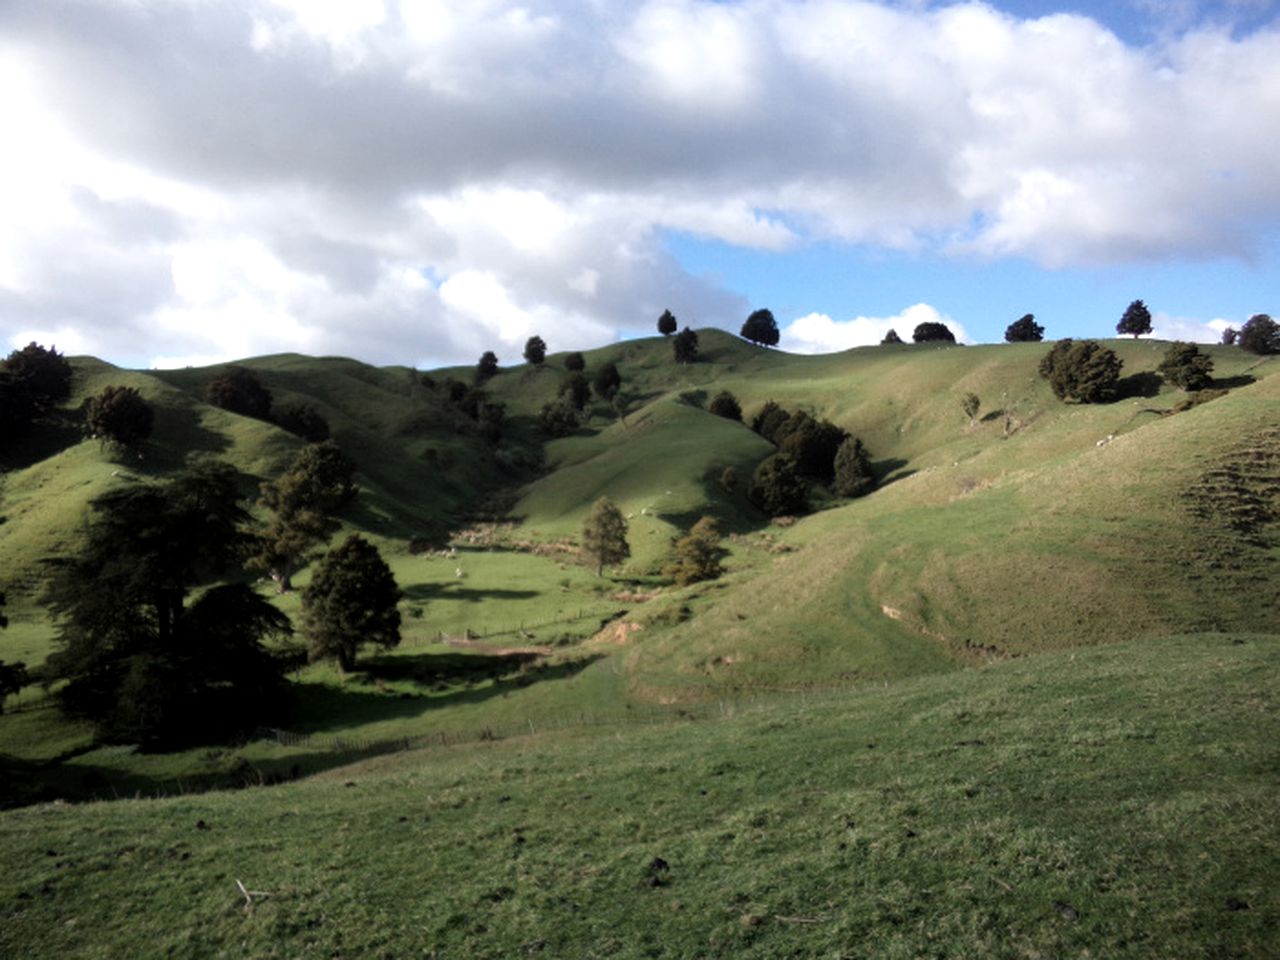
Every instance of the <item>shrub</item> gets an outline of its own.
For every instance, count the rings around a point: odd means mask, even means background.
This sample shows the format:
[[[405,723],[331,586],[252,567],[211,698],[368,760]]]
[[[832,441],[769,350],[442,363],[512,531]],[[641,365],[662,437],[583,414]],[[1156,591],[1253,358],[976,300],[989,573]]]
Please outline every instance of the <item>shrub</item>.
[[[712,398],[708,404],[707,409],[711,413],[724,418],[741,422],[742,418],[742,412],[739,402],[733,394],[727,390],[722,391]]]
[[[1123,363],[1115,352],[1093,340],[1077,341],[1067,338],[1055,343],[1039,365],[1039,375],[1048,380],[1055,396],[1063,400],[1074,400],[1084,403],[1107,402],[1115,397],[1120,373]]]
[[[793,459],[784,453],[777,453],[763,460],[753,473],[748,490],[748,498],[766,514],[773,517],[806,512],[808,508],[807,487]]]
[[[1267,314],[1256,314],[1242,326],[1237,341],[1239,346],[1249,352],[1262,355],[1280,354],[1280,325]]]
[[[674,559],[662,567],[662,574],[672,578],[678,586],[684,586],[697,582],[717,579],[723,572],[722,560],[729,553],[721,544],[721,536],[712,517],[704,516],[693,527],[686,536],[679,538],[673,546]]]
[[[677,363],[686,364],[696,362],[698,355],[698,336],[691,328],[685,327],[673,340],[674,359]]]
[[[874,490],[877,484],[868,452],[860,439],[851,437],[842,443],[835,457],[833,490],[838,496],[854,498],[862,496]]]
[[[1044,334],[1044,327],[1036,322],[1033,314],[1028,313],[1007,327],[1004,336],[1005,342],[1039,342],[1043,340]]]
[[[1157,369],[1161,376],[1168,382],[1185,391],[1198,391],[1210,386],[1212,382],[1213,361],[1208,355],[1201,353],[1196,343],[1176,342],[1170,345]]]
[[[86,401],[84,410],[86,426],[92,436],[130,447],[150,436],[153,427],[154,415],[152,408],[134,387],[107,386],[100,393]]]
[[[972,424],[981,406],[981,401],[977,394],[969,392],[962,397],[961,406],[963,411]]]
[[[244,416],[267,421],[271,417],[272,395],[253,371],[240,367],[231,367],[208,384],[205,397],[213,405]]]

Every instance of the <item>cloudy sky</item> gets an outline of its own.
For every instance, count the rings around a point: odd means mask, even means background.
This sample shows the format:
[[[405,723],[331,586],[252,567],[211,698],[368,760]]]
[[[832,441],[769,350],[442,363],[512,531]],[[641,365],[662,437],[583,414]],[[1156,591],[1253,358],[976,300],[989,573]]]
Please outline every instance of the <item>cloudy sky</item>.
[[[737,330],[752,308],[770,306],[783,329],[782,348],[816,353],[877,341],[891,325],[906,337],[918,322],[941,319],[969,342],[1000,341],[1006,324],[1032,311],[1054,336],[1108,336],[1130,299],[1144,298],[1157,317],[1157,335],[1208,340],[1257,312],[1280,312],[1280,5],[1270,0],[1001,0],[997,3],[836,0],[0,0],[0,347],[34,341],[136,367],[198,364],[287,350],[429,366],[472,361],[486,348],[515,363],[527,336],[540,333],[554,352],[650,334],[665,307],[686,324]]]

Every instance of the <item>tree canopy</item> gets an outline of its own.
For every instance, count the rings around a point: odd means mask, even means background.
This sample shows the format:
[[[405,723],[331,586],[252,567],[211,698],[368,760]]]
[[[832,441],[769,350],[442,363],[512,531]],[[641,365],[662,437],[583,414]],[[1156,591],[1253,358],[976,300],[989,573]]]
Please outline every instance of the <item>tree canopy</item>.
[[[592,382],[592,388],[598,398],[611,402],[618,393],[622,383],[622,378],[614,362],[607,362],[598,368]]]
[[[1048,354],[1042,358],[1039,367],[1039,375],[1048,380],[1053,391],[1059,399],[1091,403],[1107,402],[1115,398],[1123,362],[1114,351],[1093,340],[1077,341],[1066,338],[1055,343]]]
[[[901,344],[903,342],[901,338],[894,329],[890,329],[881,341],[881,345]]]
[[[850,437],[844,440],[835,456],[833,490],[838,496],[853,498],[863,496],[876,488],[877,482],[871,463],[869,454],[860,438]]]
[[[582,372],[585,368],[585,359],[582,353],[576,351],[566,354],[564,361],[564,367],[566,371],[575,372]]]
[[[1116,327],[1117,333],[1121,335],[1131,335],[1136,339],[1142,335],[1151,333],[1153,329],[1151,313],[1143,301],[1139,299],[1130,303]]]
[[[237,569],[247,541],[234,468],[224,463],[206,462],[192,466],[165,484],[126,486],[95,498],[84,545],[75,556],[56,559],[47,599],[59,624],[58,649],[47,661],[48,678],[64,682],[57,694],[66,713],[90,721],[100,739],[162,747],[223,738],[261,724],[283,705],[282,665],[262,645],[263,638],[292,632],[288,618],[242,582],[220,583],[219,578]],[[209,585],[189,603],[188,596],[203,585]]]
[[[523,354],[524,359],[529,363],[535,366],[539,366],[544,363],[546,354],[546,345],[541,337],[536,335],[529,338],[526,343]]]
[[[807,486],[792,458],[784,453],[778,453],[767,458],[758,465],[751,478],[748,489],[748,498],[765,513],[773,517],[805,513],[808,508],[808,493]]]
[[[707,409],[710,413],[724,418],[741,422],[742,418],[742,409],[737,399],[731,391],[723,390],[716,394],[708,403]]]
[[[499,362],[495,353],[490,350],[483,353],[478,361],[475,373],[475,382],[478,384],[483,383],[492,378],[498,372]]]
[[[1243,349],[1249,352],[1262,355],[1280,354],[1280,325],[1267,314],[1255,314],[1243,325],[1238,334],[1237,343]]]
[[[109,386],[85,402],[84,409],[85,424],[91,436],[125,446],[136,445],[151,435],[154,418],[154,411],[136,388],[125,386]]]
[[[913,339],[914,343],[937,342],[944,342],[955,343],[955,336],[946,325],[940,322],[930,321],[917,325],[913,332]]]
[[[303,591],[302,622],[311,661],[335,660],[343,671],[353,670],[360,648],[369,643],[389,650],[400,643],[401,616],[397,606],[402,594],[389,567],[372,544],[357,534],[351,534],[341,545],[325,554],[318,563],[311,581]]]
[[[331,439],[301,448],[283,474],[262,485],[260,503],[273,513],[268,529],[257,538],[257,548],[250,561],[250,566],[268,572],[281,594],[292,590],[292,576],[306,560],[309,552],[326,541],[340,526],[334,514],[356,495],[354,477],[356,466]]]
[[[70,396],[72,370],[69,363],[53,348],[47,349],[33,342],[25,348],[11,352],[6,359],[0,362],[0,446],[6,445],[27,431],[35,419],[48,413]]]
[[[698,334],[687,326],[680,333],[676,335],[673,341],[674,358],[677,363],[686,364],[695,362],[698,358]]]
[[[740,335],[751,342],[767,346],[775,346],[779,341],[779,330],[775,319],[770,309],[757,309],[748,316],[741,329]]]
[[[663,312],[657,322],[657,330],[665,337],[675,333],[678,327],[678,321],[669,309]]]
[[[305,403],[293,403],[276,409],[273,415],[273,421],[283,429],[311,443],[318,443],[330,438],[331,430],[328,421],[313,405]]]
[[[1004,336],[1005,342],[1039,342],[1044,340],[1044,327],[1036,322],[1033,314],[1028,313],[1007,327]]]
[[[597,577],[602,575],[604,567],[617,565],[631,556],[627,538],[627,523],[617,506],[608,497],[600,497],[592,506],[582,528],[582,556],[595,567]]]
[[[1185,342],[1175,342],[1169,346],[1157,370],[1165,380],[1183,390],[1195,391],[1211,387],[1213,364],[1212,358],[1201,352],[1196,344]]]
[[[233,366],[209,383],[206,392],[208,403],[241,415],[262,420],[270,420],[273,398],[271,391],[265,387],[257,374],[245,368]]]

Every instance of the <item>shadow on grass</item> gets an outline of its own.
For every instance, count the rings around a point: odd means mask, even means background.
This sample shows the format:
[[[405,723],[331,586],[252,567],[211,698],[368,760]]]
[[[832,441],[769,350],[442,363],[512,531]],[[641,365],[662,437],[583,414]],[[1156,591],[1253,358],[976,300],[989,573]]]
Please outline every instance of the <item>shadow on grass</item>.
[[[24,469],[78,444],[84,439],[78,412],[70,411],[61,411],[39,418],[34,422],[0,454],[0,468],[7,470],[17,470]]]
[[[1256,378],[1248,374],[1236,375],[1238,376],[1219,378],[1213,378],[1211,387],[1215,389],[1233,389],[1248,386],[1256,382]]]
[[[908,461],[896,458],[885,458],[887,459],[872,462],[872,470],[878,481],[880,488],[914,475],[918,471],[903,469],[907,466]]]
[[[993,422],[1000,419],[1005,415],[1005,411],[1002,409],[998,409],[989,412],[980,418],[980,422],[987,423]]]
[[[1141,371],[1119,379],[1116,385],[1116,399],[1151,398],[1158,395],[1165,381],[1161,376],[1153,371]]]
[[[539,591],[495,588],[472,588],[465,586],[464,581],[454,580],[437,583],[424,583],[407,586],[401,589],[405,598],[414,601],[427,601],[435,599],[452,599],[472,603],[496,600],[507,600],[530,599],[540,595]]]

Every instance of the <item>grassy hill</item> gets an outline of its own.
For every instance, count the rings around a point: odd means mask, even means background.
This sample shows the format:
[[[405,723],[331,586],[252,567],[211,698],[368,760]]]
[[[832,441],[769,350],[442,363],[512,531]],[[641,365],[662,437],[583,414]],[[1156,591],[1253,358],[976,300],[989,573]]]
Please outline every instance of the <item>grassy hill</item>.
[[[156,755],[96,744],[31,685],[0,716],[0,765],[6,802],[167,795],[288,780],[267,790],[67,808],[40,806],[0,816],[0,850],[21,867],[1,894],[0,955],[40,944],[82,956],[119,954],[134,933],[104,913],[108,886],[130,899],[167,891],[153,918],[158,953],[288,955],[311,952],[590,955],[567,945],[592,943],[598,955],[1075,955],[1104,942],[1107,956],[1274,954],[1277,904],[1260,879],[1277,870],[1266,754],[1280,609],[1280,360],[1210,347],[1223,396],[1179,412],[1187,397],[1152,378],[1165,344],[1109,341],[1125,361],[1125,398],[1093,407],[1058,402],[1035,371],[1045,345],[873,347],[813,358],[760,349],[719,331],[701,331],[702,363],[678,367],[658,337],[587,352],[587,372],[613,361],[623,375],[623,416],[599,402],[577,435],[545,442],[535,417],[556,395],[565,356],[501,371],[484,389],[508,411],[502,439],[487,443],[441,386],[471,370],[416,371],[289,355],[245,360],[282,403],[312,404],[359,467],[360,493],[342,521],[377,542],[404,592],[402,645],[344,676],[325,664],[297,672],[289,733],[235,746]],[[279,428],[206,405],[205,388],[224,368],[139,372],[78,358],[71,408],[109,383],[135,385],[157,409],[156,433],[139,458],[119,456],[65,428],[6,452],[0,499],[0,587],[10,594],[0,659],[38,665],[54,644],[54,628],[38,601],[43,557],[75,548],[90,498],[114,486],[163,478],[195,453],[224,457],[241,469],[246,495],[282,469],[303,442]],[[749,417],[768,400],[830,419],[868,443],[882,487],[851,503],[817,491],[812,515],[774,524],[745,499],[746,478],[773,448],[744,425],[706,413],[705,400],[727,388]],[[708,513],[730,534],[726,576],[677,589],[659,575],[672,540]],[[603,580],[577,561],[574,546],[586,510],[606,494],[628,515],[632,559]],[[197,891],[231,884],[246,861],[269,879],[241,878],[274,895],[246,913],[233,896],[202,902]],[[333,857],[308,848],[301,814],[340,840]],[[388,876],[422,885],[418,906],[396,905]],[[671,851],[681,846],[700,877],[680,892]],[[392,842],[400,830],[435,861],[410,864]],[[546,848],[530,871],[516,855],[535,830]],[[654,894],[645,865],[655,856],[673,864]],[[197,819],[227,831],[182,839]],[[983,402],[972,423],[959,403],[971,391]],[[731,465],[742,481],[726,490],[719,478]],[[64,913],[78,922],[45,941]],[[113,856],[123,876],[90,866]],[[296,616],[297,593],[275,601]]]

